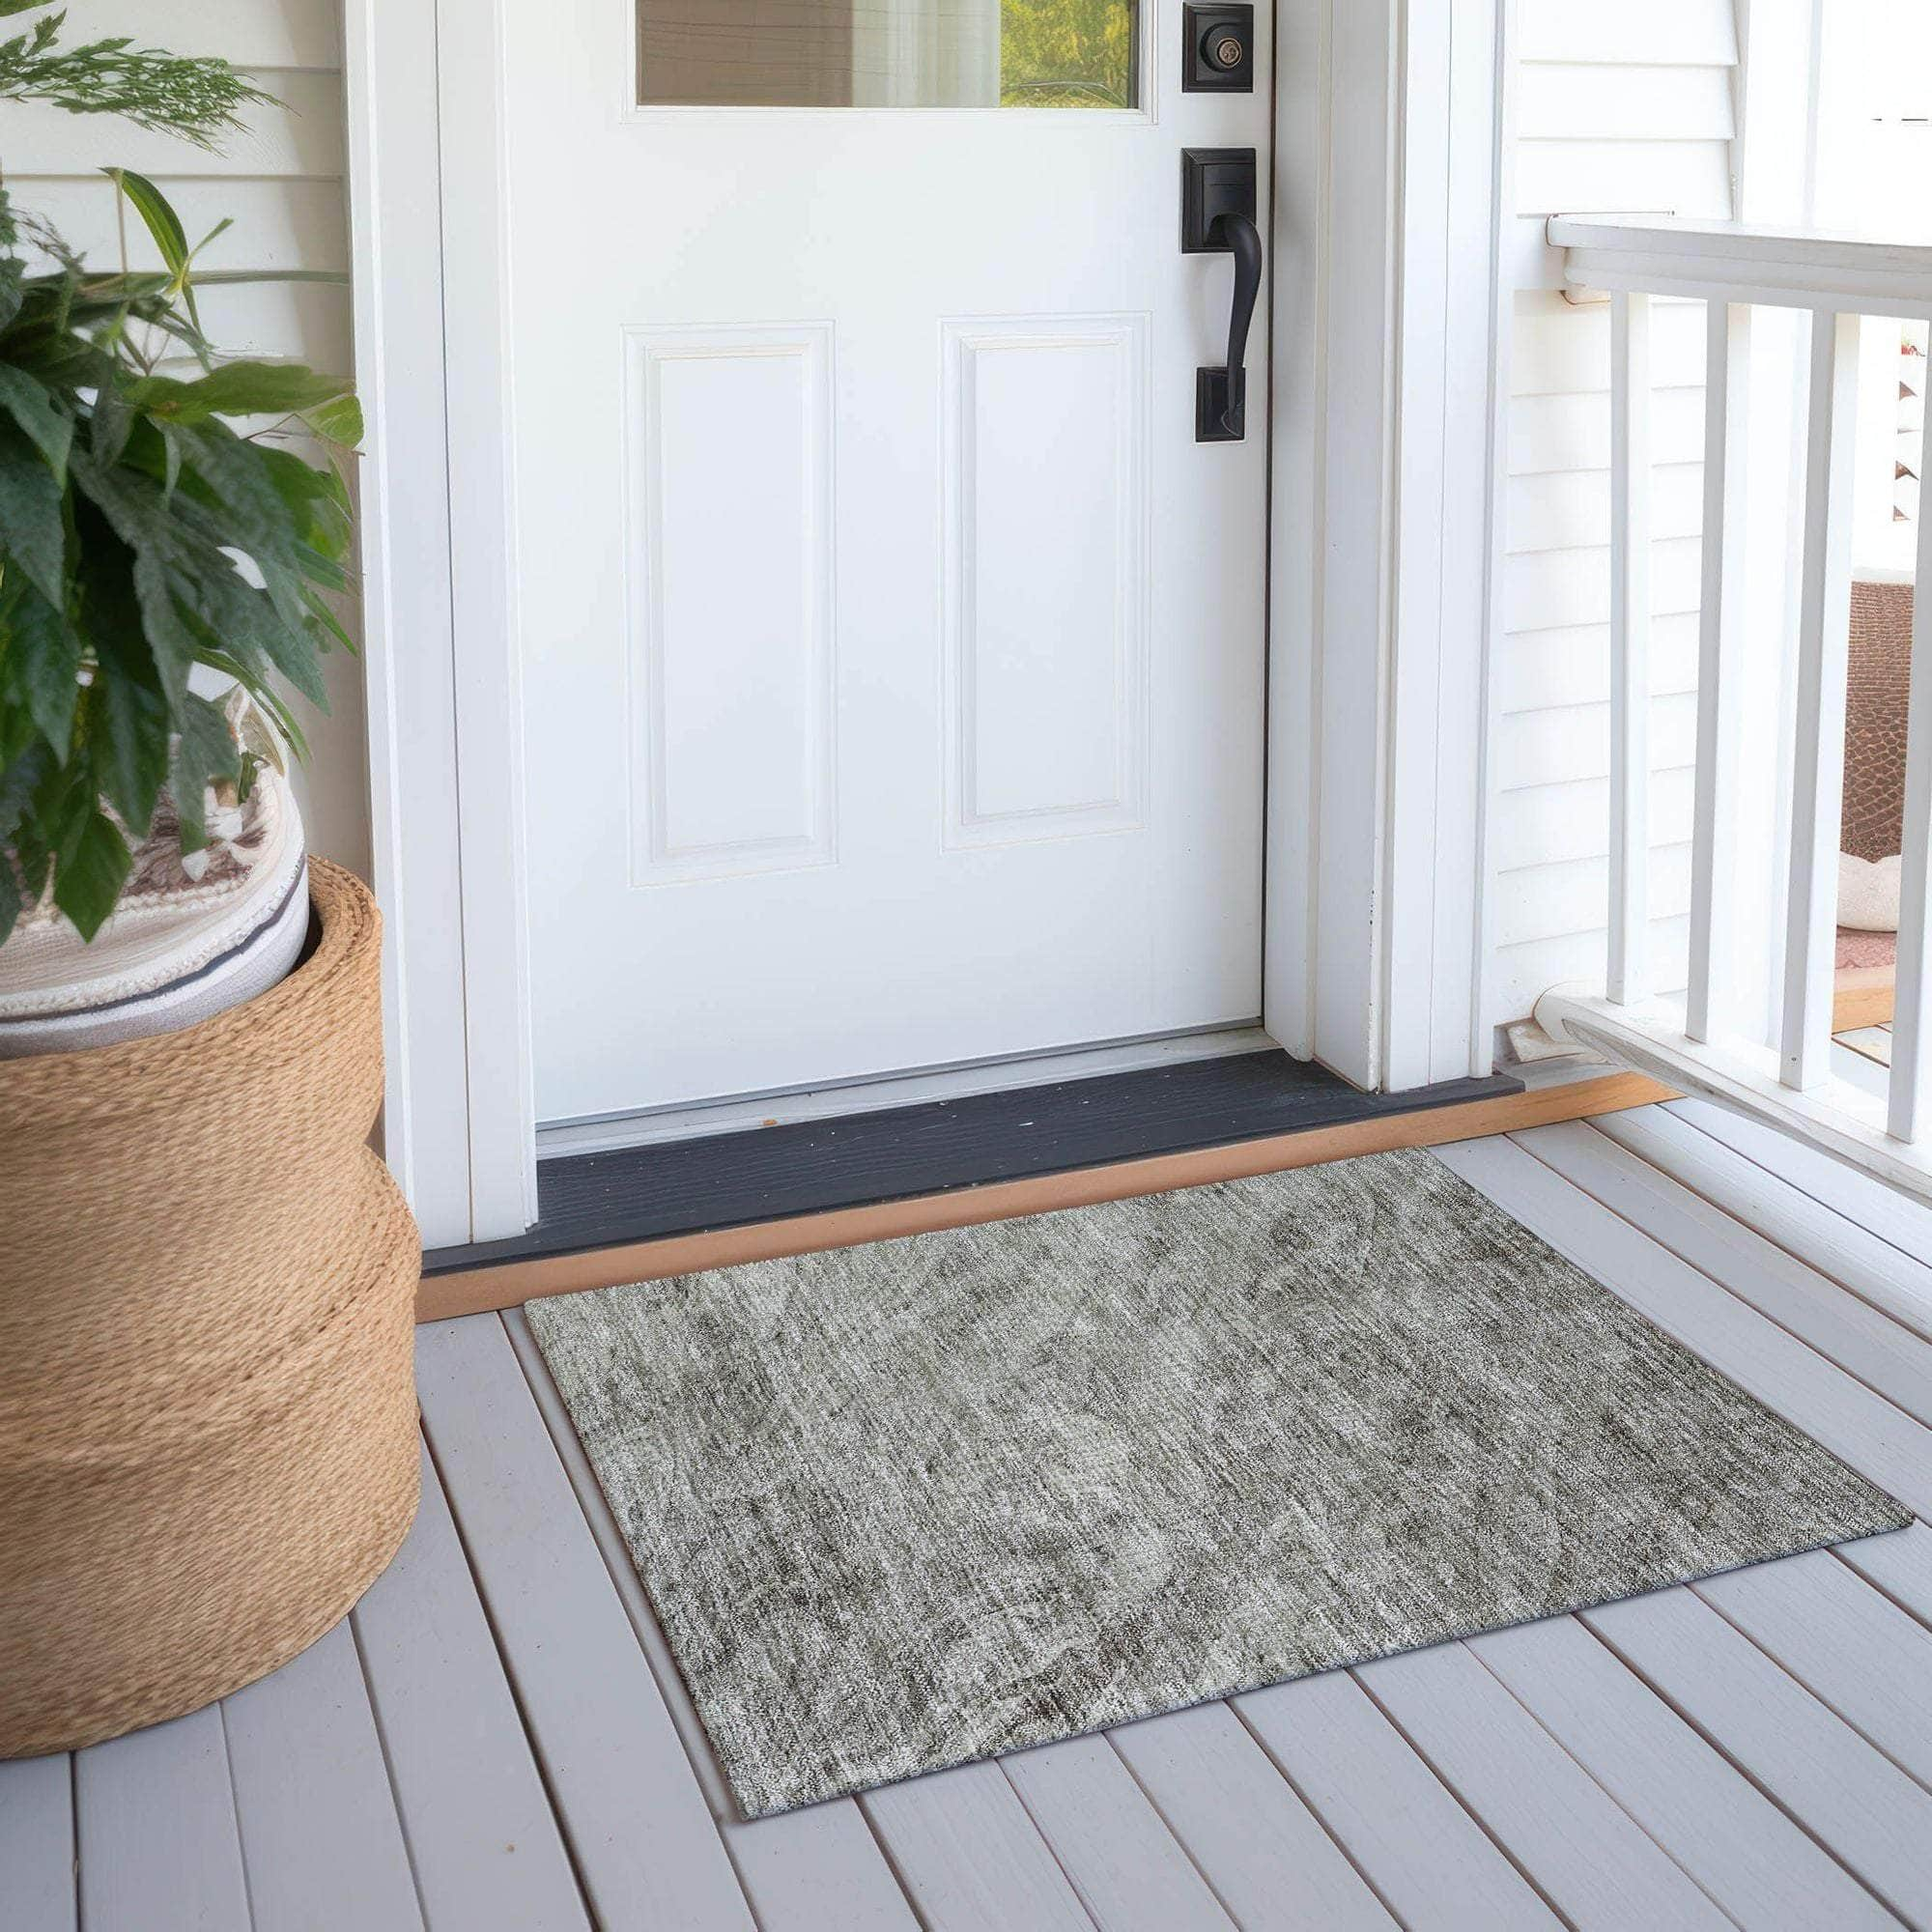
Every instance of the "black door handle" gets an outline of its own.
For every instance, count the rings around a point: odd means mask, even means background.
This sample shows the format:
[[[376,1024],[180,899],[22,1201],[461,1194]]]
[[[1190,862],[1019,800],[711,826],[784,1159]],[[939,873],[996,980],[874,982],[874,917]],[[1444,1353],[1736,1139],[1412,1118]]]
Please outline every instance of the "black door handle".
[[[1202,376],[1220,375],[1225,401],[1217,419],[1222,430],[1233,440],[1245,437],[1245,355],[1248,336],[1262,280],[1263,251],[1259,231],[1254,220],[1244,213],[1227,213],[1217,218],[1211,232],[1225,234],[1227,245],[1234,258],[1234,275],[1226,368],[1220,371],[1203,370]]]
[[[1183,252],[1224,252],[1233,255],[1234,274],[1226,365],[1197,369],[1196,436],[1200,441],[1240,440],[1245,435],[1245,353],[1263,274],[1263,246],[1257,223],[1257,156],[1254,149],[1183,150],[1181,244]]]

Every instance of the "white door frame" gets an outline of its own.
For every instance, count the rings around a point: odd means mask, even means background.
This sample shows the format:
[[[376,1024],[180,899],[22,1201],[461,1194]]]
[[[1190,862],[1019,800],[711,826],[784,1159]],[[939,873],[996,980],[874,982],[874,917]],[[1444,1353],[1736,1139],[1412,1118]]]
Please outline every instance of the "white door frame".
[[[1401,1088],[1489,1069],[1491,1048],[1479,1008],[1494,436],[1504,0],[1276,0],[1273,436],[1264,1020],[1275,1038],[1366,1088]],[[535,1217],[535,1124],[525,909],[521,696],[513,570],[499,46],[503,0],[348,0],[345,21],[358,380],[371,426],[360,502],[376,884],[386,917],[387,1149],[432,1248],[516,1235]],[[1178,28],[1178,0],[1160,0],[1159,31]]]

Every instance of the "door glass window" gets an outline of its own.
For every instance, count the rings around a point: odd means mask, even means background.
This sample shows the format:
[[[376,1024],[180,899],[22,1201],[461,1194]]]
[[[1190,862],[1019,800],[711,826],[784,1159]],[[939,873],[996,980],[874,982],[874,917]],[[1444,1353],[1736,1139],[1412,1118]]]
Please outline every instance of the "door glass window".
[[[1120,109],[1139,106],[1138,0],[638,0],[639,104]]]

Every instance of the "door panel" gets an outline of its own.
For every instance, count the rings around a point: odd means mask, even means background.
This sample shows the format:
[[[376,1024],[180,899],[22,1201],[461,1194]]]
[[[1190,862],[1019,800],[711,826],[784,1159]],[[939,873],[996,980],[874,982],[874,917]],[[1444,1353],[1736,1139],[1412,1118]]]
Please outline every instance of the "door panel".
[[[1143,109],[1040,113],[635,106],[633,19],[624,0],[517,0],[506,62],[518,559],[531,844],[532,966],[540,1119],[564,1120],[1250,1019],[1259,1010],[1266,412],[1239,443],[1194,440],[1195,369],[1226,359],[1230,262],[1179,250],[1180,149],[1257,147],[1266,194],[1268,96],[1181,92],[1179,1],[1150,9],[1134,69]],[[1266,396],[1264,316],[1247,360],[1250,395]],[[859,38],[879,9],[843,7]]]
[[[1141,316],[948,322],[943,332],[947,435],[943,455],[946,671],[944,726],[948,756],[947,844],[981,845],[1137,828],[1142,822],[1146,777],[1149,317]]]
[[[623,421],[629,442],[626,573],[632,599],[627,771],[632,816],[631,884],[637,887],[827,863],[833,858],[831,329],[822,324],[791,327],[630,328]]]

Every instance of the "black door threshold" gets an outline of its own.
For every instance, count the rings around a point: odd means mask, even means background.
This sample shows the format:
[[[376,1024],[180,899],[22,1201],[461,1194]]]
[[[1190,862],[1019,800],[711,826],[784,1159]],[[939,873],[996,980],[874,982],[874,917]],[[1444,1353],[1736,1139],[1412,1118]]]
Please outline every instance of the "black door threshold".
[[[1007,1180],[1315,1129],[1520,1093],[1521,1082],[1506,1076],[1461,1079],[1394,1094],[1365,1094],[1320,1066],[1269,1050],[638,1148],[559,1156],[539,1165],[539,1221],[521,1237],[426,1251],[423,1273],[436,1275],[939,1193]]]

